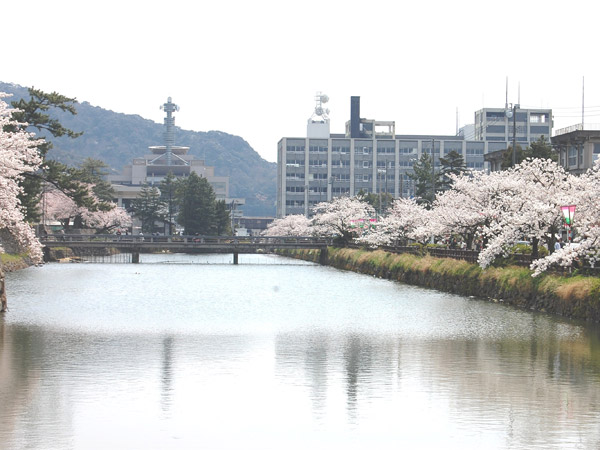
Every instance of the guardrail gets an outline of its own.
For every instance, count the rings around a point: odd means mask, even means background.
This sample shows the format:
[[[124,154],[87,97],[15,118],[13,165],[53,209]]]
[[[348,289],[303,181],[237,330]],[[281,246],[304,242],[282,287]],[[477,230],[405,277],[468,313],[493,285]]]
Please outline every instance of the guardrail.
[[[185,235],[181,236],[147,235],[83,234],[51,234],[40,237],[40,242],[44,245],[53,247],[61,245],[68,246],[72,245],[81,246],[108,247],[112,246],[123,247],[129,245],[141,247],[167,247],[180,246],[184,247],[221,246],[225,247],[244,246],[275,246],[279,245],[288,246],[292,245],[321,247],[332,245],[334,239],[325,237],[297,236],[216,236]]]

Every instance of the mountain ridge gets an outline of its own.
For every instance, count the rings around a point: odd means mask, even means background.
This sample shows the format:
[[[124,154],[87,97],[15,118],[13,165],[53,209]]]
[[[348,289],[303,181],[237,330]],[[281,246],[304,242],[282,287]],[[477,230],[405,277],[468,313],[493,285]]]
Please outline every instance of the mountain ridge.
[[[45,135],[55,145],[48,153],[48,158],[77,167],[87,157],[104,161],[110,167],[111,173],[119,173],[125,165],[131,164],[132,159],[148,153],[148,146],[164,145],[164,125],[138,115],[120,113],[92,105],[85,100],[74,105],[78,113],[74,115],[57,110],[48,111],[50,115],[58,120],[66,127],[76,132],[83,131],[83,135],[75,139],[65,137],[55,138]],[[230,176],[230,197],[245,198],[244,214],[248,216],[275,216],[276,180],[276,163],[265,161],[242,137],[215,130],[205,132],[185,130],[175,126],[175,145],[190,147],[189,154],[205,160],[206,166],[215,166],[215,176]],[[10,83],[0,82],[0,91],[13,95],[3,100],[9,103],[24,98],[29,99],[28,88]],[[41,137],[46,134],[40,131]]]

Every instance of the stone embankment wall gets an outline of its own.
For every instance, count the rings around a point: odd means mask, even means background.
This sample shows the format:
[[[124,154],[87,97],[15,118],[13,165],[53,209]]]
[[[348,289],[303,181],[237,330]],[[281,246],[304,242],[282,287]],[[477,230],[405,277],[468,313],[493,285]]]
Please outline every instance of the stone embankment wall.
[[[337,268],[366,274],[419,286],[431,288],[446,292],[476,297],[519,307],[583,320],[600,322],[600,280],[596,277],[573,276],[569,277],[549,274],[533,278],[528,268],[518,267],[489,268],[482,270],[478,265],[453,259],[390,253],[379,250],[373,251],[365,250],[329,248],[326,264]],[[324,263],[319,250],[289,250],[277,252],[282,255],[316,262]]]

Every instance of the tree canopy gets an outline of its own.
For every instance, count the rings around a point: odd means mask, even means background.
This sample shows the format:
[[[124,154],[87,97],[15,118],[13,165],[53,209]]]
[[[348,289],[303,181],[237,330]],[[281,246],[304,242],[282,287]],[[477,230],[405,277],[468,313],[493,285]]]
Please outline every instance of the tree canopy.
[[[452,150],[444,157],[440,157],[440,162],[441,168],[439,178],[439,185],[441,190],[448,190],[452,181],[450,175],[459,175],[467,170],[465,161],[461,154],[454,150]]]
[[[210,235],[216,233],[216,199],[213,189],[206,179],[193,172],[187,178],[178,180],[177,193],[177,204],[179,209],[177,219],[178,223],[184,228],[184,233],[190,235],[198,234],[203,235]]]
[[[413,173],[409,173],[407,176],[415,182],[415,196],[419,204],[423,203],[431,206],[435,198],[435,194],[439,187],[439,182],[438,178],[439,174],[434,173],[433,160],[431,156],[425,153],[423,153],[417,162],[416,160],[413,165]]]
[[[53,147],[50,137],[55,138],[66,136],[72,138],[78,138],[83,133],[73,131],[65,127],[49,113],[55,109],[75,115],[77,100],[59,94],[55,92],[47,93],[34,88],[29,88],[29,100],[22,99],[10,103],[15,109],[13,116],[17,121],[9,125],[13,131],[19,129],[24,131],[37,130],[36,135],[31,134],[30,138],[37,149],[43,163],[34,171],[27,171],[20,182],[22,189],[19,195],[20,202],[23,206],[26,220],[33,222],[39,222],[41,215],[39,206],[44,184],[48,184],[61,191],[78,205],[94,211],[111,209],[108,204],[99,204],[104,200],[102,194],[96,195],[88,189],[90,182],[85,179],[85,172],[47,158],[48,151]],[[101,185],[99,178],[94,176],[94,185]],[[46,131],[51,136],[42,136]]]

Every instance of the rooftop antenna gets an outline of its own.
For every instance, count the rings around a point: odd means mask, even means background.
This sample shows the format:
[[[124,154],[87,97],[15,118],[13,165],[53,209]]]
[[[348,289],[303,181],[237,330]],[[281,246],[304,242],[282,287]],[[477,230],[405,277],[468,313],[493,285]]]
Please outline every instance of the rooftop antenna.
[[[517,104],[519,104],[519,106],[521,102],[520,101],[520,80],[518,83],[518,100]]]
[[[329,119],[329,109],[323,108],[323,104],[329,102],[329,97],[321,92],[317,92],[315,96],[316,105],[312,117],[311,115],[311,120],[316,121],[323,121],[327,122]]]
[[[505,96],[505,110],[508,109],[508,76],[506,76]]]
[[[456,107],[456,136],[460,135],[459,134],[459,116],[458,107]]]
[[[585,82],[585,78],[583,75],[582,80],[582,130],[584,130],[585,129],[584,124],[584,98],[585,100],[584,94]]]
[[[168,166],[172,166],[172,148],[174,144],[174,129],[175,119],[172,114],[174,112],[179,110],[179,108],[176,104],[172,103],[171,97],[168,97],[167,103],[163,104],[160,109],[165,111],[167,115],[164,120],[164,124],[166,128],[164,133],[166,148],[165,157],[166,155],[166,162]]]

